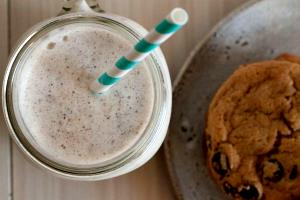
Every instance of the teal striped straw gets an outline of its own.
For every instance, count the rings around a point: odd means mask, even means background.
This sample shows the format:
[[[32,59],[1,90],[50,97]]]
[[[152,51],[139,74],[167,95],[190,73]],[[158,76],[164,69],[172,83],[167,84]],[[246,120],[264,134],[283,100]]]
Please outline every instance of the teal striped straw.
[[[137,43],[131,51],[126,55],[121,57],[115,64],[115,65],[106,72],[102,74],[95,80],[91,83],[90,87],[91,91],[97,94],[102,94],[108,90],[119,81],[139,63],[147,57],[147,56],[164,42],[187,23],[188,19],[188,14],[184,9],[180,8],[176,8],[171,11],[169,15],[164,19],[151,31],[141,40]]]

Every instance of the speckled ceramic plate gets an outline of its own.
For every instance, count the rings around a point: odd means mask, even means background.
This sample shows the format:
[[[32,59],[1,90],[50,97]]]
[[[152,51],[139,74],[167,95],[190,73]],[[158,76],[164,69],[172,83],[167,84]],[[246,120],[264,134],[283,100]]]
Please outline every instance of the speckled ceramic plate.
[[[224,200],[225,197],[209,178],[205,164],[205,158],[202,147],[203,137],[203,131],[205,127],[205,115],[212,96],[225,79],[241,64],[270,59],[283,52],[290,52],[300,55],[300,0],[267,0],[259,1],[255,0],[248,3],[234,12],[220,23],[196,48],[188,59],[175,83],[176,87],[174,93],[173,110],[169,133],[165,143],[165,150],[168,166],[175,189],[180,199],[189,200]]]

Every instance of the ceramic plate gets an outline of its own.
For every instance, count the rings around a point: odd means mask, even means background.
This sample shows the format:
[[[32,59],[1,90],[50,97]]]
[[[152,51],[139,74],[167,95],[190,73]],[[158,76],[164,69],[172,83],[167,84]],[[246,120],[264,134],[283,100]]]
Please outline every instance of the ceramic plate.
[[[271,59],[283,52],[288,52],[300,55],[300,0],[267,0],[259,1],[255,0],[245,5],[235,11],[221,22],[217,26],[196,48],[188,59],[175,83],[173,110],[169,133],[165,143],[165,150],[168,166],[175,189],[179,198],[186,200],[224,200],[224,196],[208,176],[208,172],[205,165],[205,159],[202,147],[203,137],[203,131],[205,127],[205,116],[210,101],[213,95],[225,79],[241,64],[264,60]]]

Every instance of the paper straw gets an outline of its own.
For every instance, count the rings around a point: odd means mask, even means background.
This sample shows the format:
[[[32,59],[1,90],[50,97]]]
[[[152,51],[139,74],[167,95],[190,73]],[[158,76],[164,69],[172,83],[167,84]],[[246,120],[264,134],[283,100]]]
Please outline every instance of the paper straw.
[[[106,72],[102,74],[95,80],[91,83],[90,87],[91,91],[97,94],[102,94],[108,90],[119,81],[139,63],[143,60],[153,51],[158,47],[176,32],[184,25],[188,22],[188,14],[184,9],[180,8],[176,8],[171,11],[169,15],[164,19],[151,31],[141,40],[140,40],[128,54],[120,58],[115,64],[115,65]]]

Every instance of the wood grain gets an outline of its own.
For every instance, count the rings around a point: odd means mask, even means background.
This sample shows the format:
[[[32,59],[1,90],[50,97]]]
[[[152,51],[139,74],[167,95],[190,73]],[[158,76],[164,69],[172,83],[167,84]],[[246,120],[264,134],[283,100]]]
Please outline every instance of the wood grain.
[[[6,200],[11,198],[11,166],[10,154],[11,156],[10,149],[10,141],[7,129],[4,120],[2,113],[0,116],[0,199]],[[9,47],[8,36],[9,29],[8,24],[8,1],[2,0],[0,3],[0,60],[0,81],[2,78],[4,73],[5,67],[7,60]],[[2,89],[2,81],[0,82],[1,87]],[[2,106],[0,109],[2,110]]]
[[[144,166],[137,170],[129,174],[110,180],[99,182],[76,182],[61,179],[47,173],[34,166],[22,156],[14,145],[13,148],[13,193],[15,200],[77,200],[85,199],[94,200],[98,199],[113,200],[133,200],[174,199],[173,193],[164,162],[164,157],[162,151],[157,154],[153,159]],[[187,9],[190,14],[190,21],[186,28],[178,33],[174,38],[167,43],[163,47],[169,66],[173,81],[175,76],[189,53],[198,41],[227,13],[246,0],[190,0],[186,1],[182,0],[153,0],[149,1],[133,0],[103,0],[99,2],[106,11],[126,16],[142,24],[149,29],[163,17],[173,7],[179,6]],[[10,20],[11,32],[11,42],[13,45],[23,32],[37,22],[57,14],[61,5],[61,0],[11,0]]]

